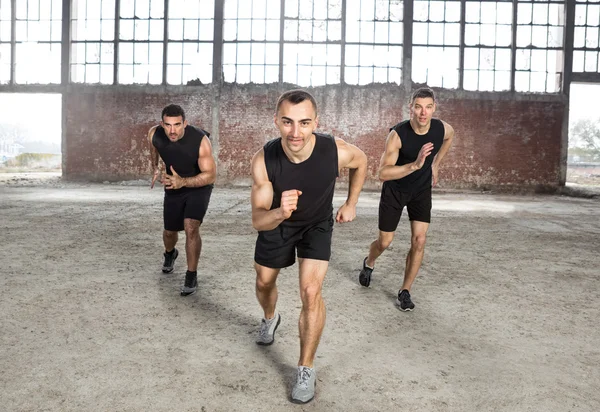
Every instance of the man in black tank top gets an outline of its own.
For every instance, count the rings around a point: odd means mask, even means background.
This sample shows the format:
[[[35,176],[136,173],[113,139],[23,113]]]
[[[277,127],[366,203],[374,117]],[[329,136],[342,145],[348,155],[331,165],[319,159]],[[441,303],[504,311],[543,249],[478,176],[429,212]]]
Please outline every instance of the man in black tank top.
[[[365,154],[354,146],[331,136],[313,132],[318,126],[317,106],[313,96],[303,90],[293,90],[284,93],[279,99],[274,120],[282,137],[270,141],[254,155],[251,166],[253,182],[251,198],[253,227],[259,231],[255,250],[256,294],[264,313],[256,344],[269,345],[274,342],[274,334],[282,318],[276,311],[277,293],[276,280],[281,268],[293,265],[297,254],[299,263],[300,293],[302,304],[299,326],[301,348],[296,382],[292,390],[292,402],[305,403],[313,399],[316,375],[312,365],[325,322],[325,306],[320,293],[330,257],[333,214],[332,200],[336,180],[342,167],[350,169],[349,190],[347,199],[337,212],[335,220],[339,223],[352,221],[356,215],[356,204],[365,179],[367,162]]]
[[[375,261],[392,242],[404,206],[406,205],[411,225],[411,247],[406,260],[403,284],[399,290],[396,304],[402,311],[410,311],[415,308],[410,295],[410,290],[419,270],[423,257],[427,231],[430,223],[431,213],[431,188],[437,184],[439,165],[453,142],[454,129],[447,123],[432,117],[436,107],[434,92],[428,88],[420,88],[413,93],[410,103],[410,120],[401,122],[392,128],[387,138],[385,150],[380,162],[379,177],[383,183],[379,207],[379,238],[371,243],[368,256],[363,260],[363,268],[359,275],[359,281],[362,286],[368,287],[370,283]]]
[[[171,273],[174,268],[174,263],[179,251],[175,248],[178,238],[178,232],[184,229],[186,237],[186,247],[187,269],[184,283],[180,295],[185,296],[195,293],[197,288],[197,268],[202,245],[199,229],[207,210],[216,174],[216,167],[208,132],[187,124],[183,109],[177,105],[169,105],[163,109],[159,126],[152,127],[148,133],[150,144],[152,165],[154,172],[151,184],[151,189],[159,177],[165,188],[163,212],[164,227],[163,240],[165,247],[163,269],[163,273]],[[159,157],[163,162],[165,169],[161,175]]]

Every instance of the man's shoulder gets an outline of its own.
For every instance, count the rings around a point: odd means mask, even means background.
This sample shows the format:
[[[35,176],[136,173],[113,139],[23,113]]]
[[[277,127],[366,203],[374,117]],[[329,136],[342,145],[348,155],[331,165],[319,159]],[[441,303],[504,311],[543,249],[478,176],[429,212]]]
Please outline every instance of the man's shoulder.
[[[313,132],[314,135],[318,137],[316,138],[324,139],[335,140],[334,136],[330,134],[326,133],[318,132]]]
[[[388,130],[391,131],[389,132],[394,131],[400,135],[400,132],[407,129],[409,126],[410,128],[410,122],[408,119],[399,122]]]
[[[323,142],[332,147],[337,147],[341,144],[346,143],[340,138],[335,138],[333,135],[325,133],[317,132],[313,132],[313,133],[316,137],[317,140]]]
[[[201,137],[207,136],[206,137],[210,138],[210,133],[205,130],[202,128],[192,125],[188,124],[186,127],[186,131],[188,132],[195,133],[199,134],[197,135]]]
[[[270,150],[278,145],[281,141],[281,137],[277,137],[268,141],[263,146],[263,150],[266,151]]]
[[[443,127],[445,122],[438,118],[432,118],[431,121],[432,124],[434,124],[439,127],[439,126]]]

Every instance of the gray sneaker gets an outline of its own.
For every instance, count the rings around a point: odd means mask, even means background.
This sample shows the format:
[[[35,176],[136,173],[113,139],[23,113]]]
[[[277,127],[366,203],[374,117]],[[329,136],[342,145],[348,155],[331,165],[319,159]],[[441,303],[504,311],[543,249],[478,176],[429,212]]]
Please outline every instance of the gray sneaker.
[[[274,336],[275,332],[279,325],[281,320],[279,313],[277,313],[273,318],[268,320],[263,318],[261,322],[261,327],[256,342],[258,345],[267,346],[273,344],[274,340]]]
[[[293,403],[303,404],[309,402],[315,397],[316,375],[315,369],[303,366],[299,366],[297,373],[297,380],[292,390],[291,399]]]
[[[182,296],[188,296],[193,294],[196,293],[197,287],[197,271],[191,272],[188,270],[186,273],[184,285],[182,286],[180,294]]]

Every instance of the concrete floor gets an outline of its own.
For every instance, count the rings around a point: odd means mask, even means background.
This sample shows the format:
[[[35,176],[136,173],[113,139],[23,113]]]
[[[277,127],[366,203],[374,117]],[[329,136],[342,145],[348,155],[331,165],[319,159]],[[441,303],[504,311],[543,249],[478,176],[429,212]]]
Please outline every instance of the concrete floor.
[[[323,291],[329,315],[315,364],[318,380],[316,400],[302,407],[288,402],[299,351],[297,321],[300,308],[296,265],[280,273],[278,307],[283,319],[274,345],[266,348],[253,344],[262,312],[254,296],[253,250],[256,234],[251,226],[248,188],[215,188],[202,233],[204,243],[200,267],[200,292],[184,299],[177,294],[185,272],[183,236],[175,273],[162,275],[162,192],[134,182],[122,184],[66,184],[57,177],[25,176],[0,178],[1,273],[0,328],[0,411],[228,411],[600,411],[600,285],[600,200],[555,196],[516,196],[459,192],[434,192],[434,210],[423,267],[412,290],[416,311],[403,314],[393,306],[410,237],[408,221],[403,216],[393,246],[378,260],[370,289],[360,287],[356,278],[370,242],[376,237],[378,193],[362,193],[356,222],[334,227],[333,254]],[[334,199],[334,207],[342,204],[345,195],[341,190]]]

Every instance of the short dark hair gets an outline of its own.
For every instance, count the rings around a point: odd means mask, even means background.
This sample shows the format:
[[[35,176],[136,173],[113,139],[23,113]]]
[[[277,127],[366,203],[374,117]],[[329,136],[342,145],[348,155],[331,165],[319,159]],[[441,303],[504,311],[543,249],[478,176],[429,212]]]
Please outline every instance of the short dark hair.
[[[285,92],[279,97],[276,108],[276,113],[277,113],[281,105],[284,101],[288,101],[293,104],[298,104],[308,99],[312,104],[316,115],[317,111],[317,104],[315,98],[311,94],[306,91],[299,89],[291,90]]]
[[[436,101],[434,92],[431,88],[427,87],[422,87],[414,91],[411,97],[410,104],[412,105],[417,98],[431,98],[435,104]]]
[[[181,106],[175,104],[171,104],[167,106],[162,110],[161,119],[162,120],[163,120],[165,116],[170,117],[176,117],[181,116],[183,121],[185,121],[185,113]]]

